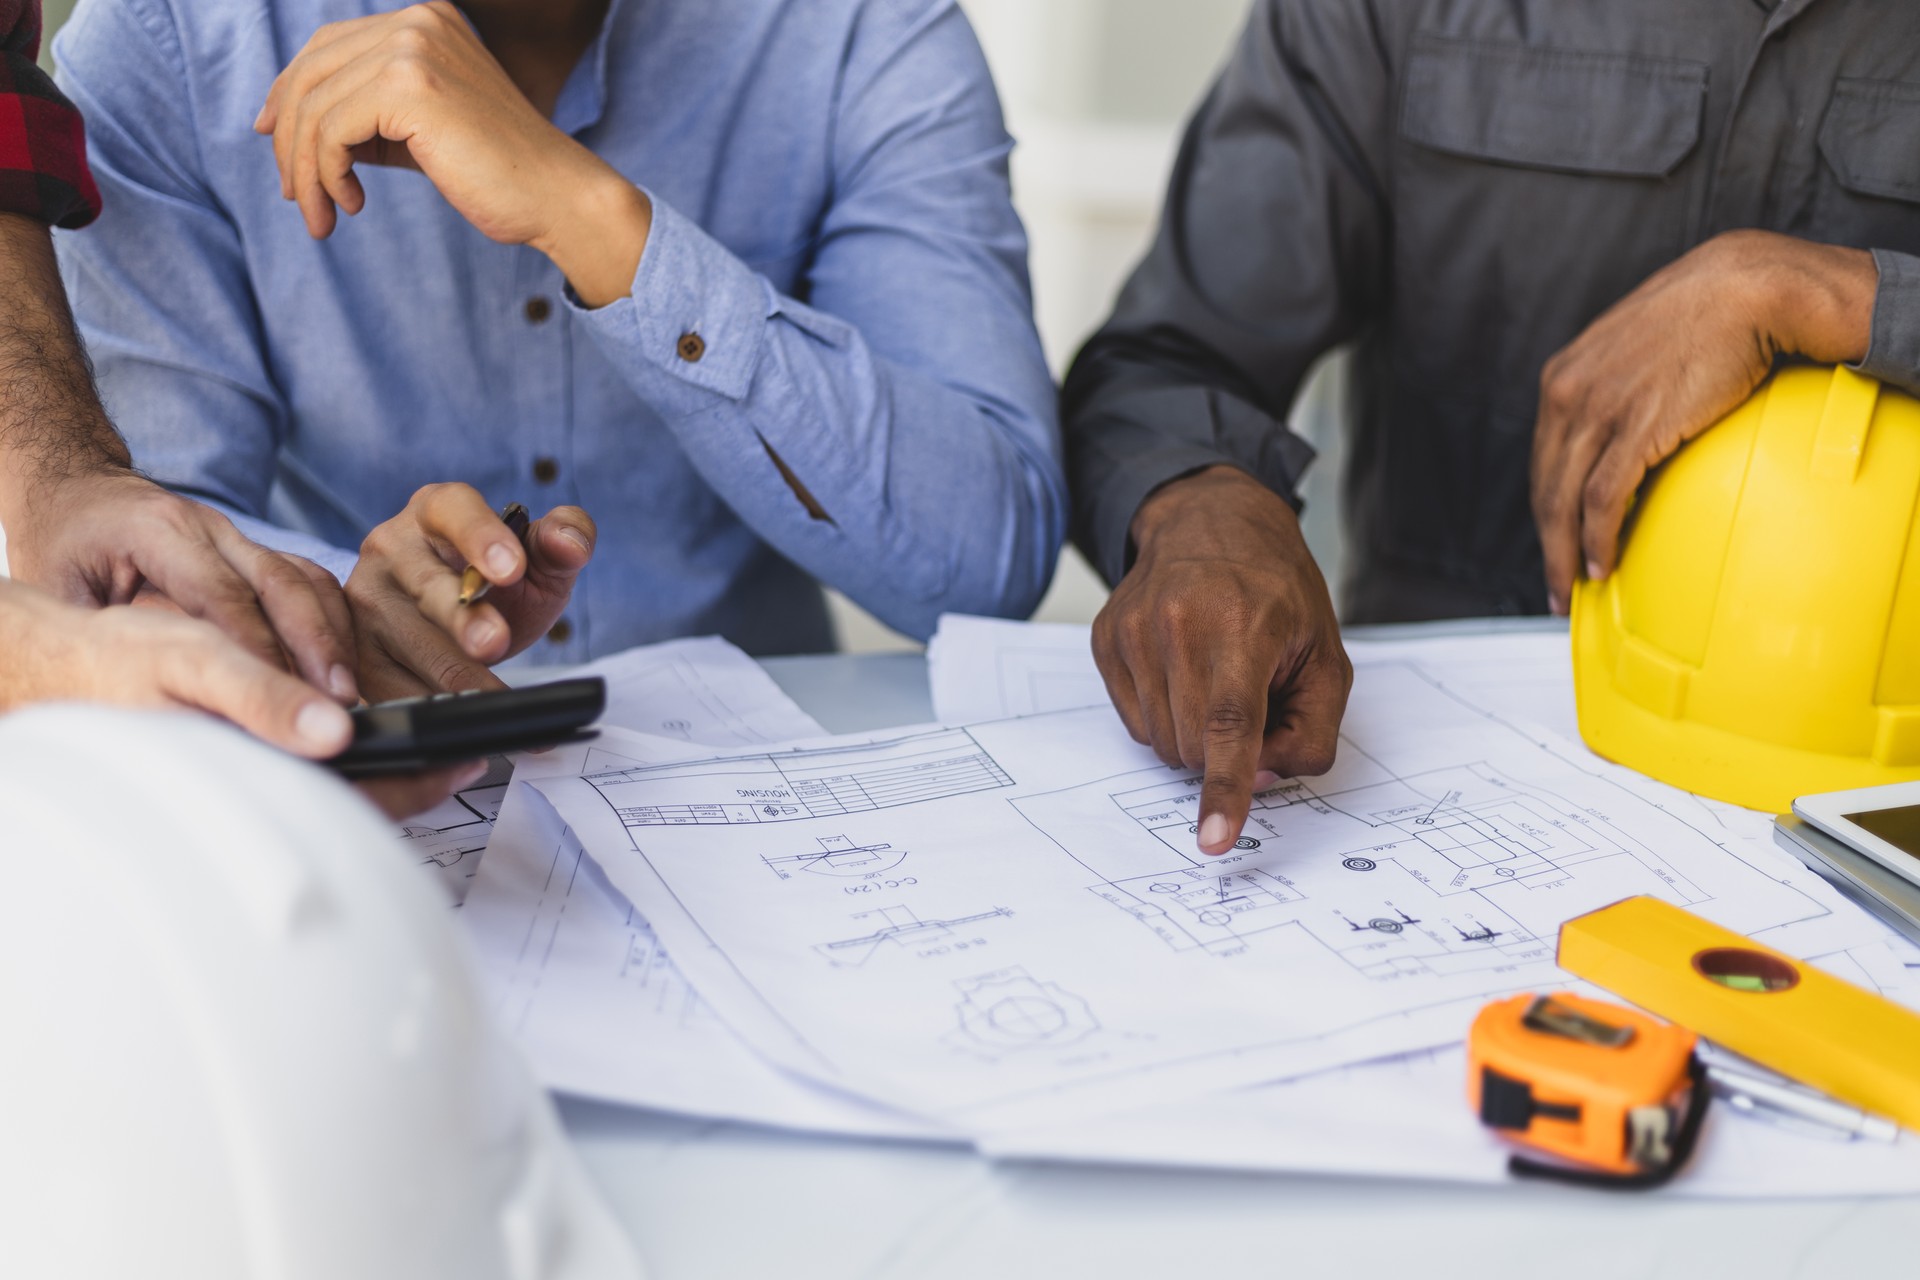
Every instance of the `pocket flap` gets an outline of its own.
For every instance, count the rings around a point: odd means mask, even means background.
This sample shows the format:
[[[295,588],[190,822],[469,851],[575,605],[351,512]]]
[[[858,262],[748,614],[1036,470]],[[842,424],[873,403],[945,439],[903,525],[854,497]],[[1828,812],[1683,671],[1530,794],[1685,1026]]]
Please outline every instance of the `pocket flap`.
[[[1401,131],[1409,140],[1446,153],[1528,167],[1625,176],[1660,177],[1671,173],[1698,143],[1708,75],[1706,65],[1687,61],[1482,42],[1464,42],[1428,36],[1417,40],[1408,62]]]
[[[1920,201],[1920,85],[1843,77],[1837,84],[1819,135],[1820,150],[1842,185],[1858,193],[1910,201]]]

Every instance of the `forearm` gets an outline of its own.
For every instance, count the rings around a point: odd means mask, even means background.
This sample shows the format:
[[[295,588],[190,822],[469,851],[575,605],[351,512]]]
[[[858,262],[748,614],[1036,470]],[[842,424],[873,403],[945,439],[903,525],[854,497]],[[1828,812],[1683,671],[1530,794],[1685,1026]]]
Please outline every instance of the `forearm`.
[[[0,214],[0,285],[9,301],[0,311],[0,522],[25,512],[35,489],[49,482],[131,465],[128,451],[100,404],[60,281],[48,228],[41,222],[17,215]]]
[[[672,428],[693,464],[743,521],[790,559],[908,634],[928,634],[941,610],[1025,615],[1047,586],[1064,527],[1066,501],[1056,453],[1052,386],[1029,319],[1010,291],[988,288],[993,278],[966,261],[947,260],[928,286],[906,283],[918,277],[864,267],[883,282],[842,301],[864,324],[785,297],[677,211],[655,201],[649,240],[629,297],[576,316],[637,393]]]

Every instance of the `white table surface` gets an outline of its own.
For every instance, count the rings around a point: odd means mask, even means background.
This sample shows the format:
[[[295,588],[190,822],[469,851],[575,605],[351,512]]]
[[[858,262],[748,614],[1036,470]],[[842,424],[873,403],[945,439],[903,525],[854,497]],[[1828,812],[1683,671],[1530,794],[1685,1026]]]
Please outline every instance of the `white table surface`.
[[[563,1099],[564,1122],[617,1217],[628,1227],[655,1280],[897,1280],[904,1277],[977,1280],[1117,1278],[1390,1277],[1400,1280],[1698,1277],[1893,1277],[1920,1273],[1920,1199],[1716,1202],[1528,1185],[1496,1189],[1370,1180],[993,1163],[960,1148],[822,1139]],[[835,733],[923,722],[931,716],[924,661],[918,654],[776,658],[766,668],[797,702]],[[1352,632],[1382,638],[1463,631],[1449,624],[1425,629],[1379,628]],[[1508,623],[1468,630],[1540,626]]]

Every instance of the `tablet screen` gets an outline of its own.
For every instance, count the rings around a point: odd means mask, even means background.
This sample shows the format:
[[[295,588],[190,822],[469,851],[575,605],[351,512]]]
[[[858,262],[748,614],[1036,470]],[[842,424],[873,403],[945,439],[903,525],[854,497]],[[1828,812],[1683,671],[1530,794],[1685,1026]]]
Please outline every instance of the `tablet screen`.
[[[1846,819],[1911,856],[1920,858],[1920,806],[1905,806],[1845,815]]]

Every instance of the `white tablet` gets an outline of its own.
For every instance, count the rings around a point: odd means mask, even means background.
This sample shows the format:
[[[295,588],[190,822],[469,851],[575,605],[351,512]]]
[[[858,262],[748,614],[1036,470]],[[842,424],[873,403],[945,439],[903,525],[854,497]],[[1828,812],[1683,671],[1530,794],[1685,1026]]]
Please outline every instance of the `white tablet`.
[[[1920,885],[1920,782],[1803,796],[1793,803],[1793,814],[1909,881]]]

